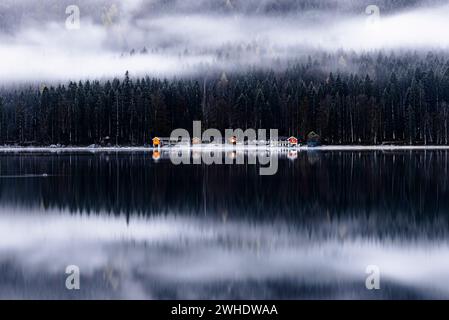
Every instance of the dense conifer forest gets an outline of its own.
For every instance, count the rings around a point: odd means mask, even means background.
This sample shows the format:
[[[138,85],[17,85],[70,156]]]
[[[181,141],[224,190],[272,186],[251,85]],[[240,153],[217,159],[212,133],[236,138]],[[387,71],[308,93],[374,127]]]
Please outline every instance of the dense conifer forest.
[[[380,144],[384,143],[437,145],[448,144],[449,96],[449,62],[444,53],[410,53],[392,54],[378,52],[365,54],[341,53],[315,55],[302,62],[291,63],[287,68],[269,70],[251,69],[239,72],[209,72],[207,76],[197,75],[175,79],[137,78],[127,73],[123,78],[102,81],[90,80],[48,85],[34,85],[3,88],[0,93],[0,145],[88,145],[92,144],[147,145],[153,136],[168,136],[174,128],[192,129],[192,120],[203,120],[203,128],[216,128],[222,130],[229,128],[277,128],[282,136],[294,135],[302,139],[311,131],[318,133],[325,144]],[[336,66],[330,67],[325,61],[339,61]]]

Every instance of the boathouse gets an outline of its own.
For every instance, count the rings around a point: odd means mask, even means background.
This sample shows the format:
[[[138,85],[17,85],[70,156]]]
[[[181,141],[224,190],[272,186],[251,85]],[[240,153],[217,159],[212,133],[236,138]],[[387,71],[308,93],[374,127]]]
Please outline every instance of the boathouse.
[[[235,136],[233,136],[229,138],[229,144],[236,145],[237,143],[237,137]]]
[[[292,136],[287,139],[289,146],[294,147],[292,146],[297,146],[298,144],[298,139],[296,137]]]
[[[153,147],[160,147],[162,143],[161,144],[161,139],[159,137],[155,137],[152,139]]]

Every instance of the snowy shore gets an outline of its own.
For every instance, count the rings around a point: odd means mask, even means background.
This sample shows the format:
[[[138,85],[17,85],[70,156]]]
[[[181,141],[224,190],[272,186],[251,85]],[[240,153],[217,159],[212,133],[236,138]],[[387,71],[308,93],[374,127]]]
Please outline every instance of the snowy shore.
[[[305,145],[293,147],[278,146],[252,145],[195,145],[191,146],[187,145],[181,145],[179,146],[165,146],[160,148],[156,148],[147,146],[136,147],[136,146],[131,147],[127,146],[120,147],[103,147],[99,146],[94,147],[90,146],[76,147],[43,147],[39,146],[33,147],[9,146],[0,146],[0,153],[15,152],[137,152],[162,151],[190,150],[193,151],[231,151],[235,150],[240,151],[265,151],[284,152],[292,150],[303,151],[370,151],[421,150],[449,150],[449,145],[419,146],[387,145],[326,145],[314,147],[309,147]]]

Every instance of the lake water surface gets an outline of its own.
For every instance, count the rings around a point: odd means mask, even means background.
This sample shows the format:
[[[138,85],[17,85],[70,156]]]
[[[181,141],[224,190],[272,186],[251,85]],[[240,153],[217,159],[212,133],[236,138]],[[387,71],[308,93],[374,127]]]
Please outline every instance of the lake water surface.
[[[301,151],[294,155],[280,155],[277,174],[270,176],[259,176],[258,165],[173,165],[163,153],[156,162],[151,152],[0,153],[0,298],[78,299],[103,298],[132,299],[303,299],[326,299],[449,298],[449,150],[360,151]],[[80,290],[68,290],[65,286],[67,265],[79,266],[81,276]],[[380,290],[366,290],[366,267],[376,265],[380,272]]]

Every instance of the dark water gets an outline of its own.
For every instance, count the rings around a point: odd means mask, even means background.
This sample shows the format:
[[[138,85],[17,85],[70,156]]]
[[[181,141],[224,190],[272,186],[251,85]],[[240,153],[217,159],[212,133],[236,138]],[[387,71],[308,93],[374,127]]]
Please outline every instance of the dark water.
[[[295,160],[281,154],[277,175],[260,176],[257,165],[173,165],[164,155],[156,162],[151,152],[119,153],[0,153],[0,298],[100,298],[189,299],[240,298],[244,299],[349,298],[379,299],[392,298],[449,298],[449,152],[444,150],[428,151],[331,151],[299,152]],[[66,265],[80,266],[80,290],[66,290]],[[366,290],[366,267],[376,265],[380,272],[380,290]]]

